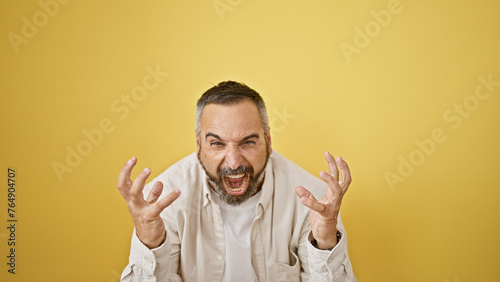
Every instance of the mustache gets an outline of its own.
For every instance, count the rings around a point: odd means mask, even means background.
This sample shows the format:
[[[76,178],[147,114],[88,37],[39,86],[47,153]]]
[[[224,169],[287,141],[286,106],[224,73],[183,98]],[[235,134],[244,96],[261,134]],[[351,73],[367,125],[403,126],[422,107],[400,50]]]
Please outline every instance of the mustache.
[[[241,166],[236,169],[234,169],[234,170],[228,167],[218,169],[218,176],[221,180],[223,176],[233,175],[244,174],[248,174],[252,177],[254,172],[253,168],[250,166]]]

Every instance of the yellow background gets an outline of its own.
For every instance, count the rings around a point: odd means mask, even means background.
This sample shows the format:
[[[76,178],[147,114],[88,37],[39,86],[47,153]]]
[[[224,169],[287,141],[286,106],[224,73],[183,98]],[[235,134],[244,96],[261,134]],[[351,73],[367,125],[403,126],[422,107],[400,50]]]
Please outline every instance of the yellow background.
[[[51,4],[52,17],[35,1],[2,1],[0,5],[1,96],[0,197],[0,281],[117,281],[128,260],[129,242],[133,226],[126,205],[115,186],[120,167],[132,156],[138,156],[140,168],[150,166],[154,176],[195,149],[194,120],[195,102],[205,90],[223,80],[242,81],[258,91],[265,99],[271,119],[273,147],[315,175],[326,167],[322,152],[329,150],[336,155],[341,154],[351,167],[354,182],[344,200],[342,213],[349,238],[349,253],[358,281],[500,281],[500,173],[500,87],[496,86],[488,98],[469,105],[460,125],[442,118],[447,113],[457,119],[453,106],[471,102],[480,77],[500,81],[500,1],[494,1],[353,1],[281,1],[245,0],[155,1],[69,1],[65,4],[48,0],[40,1]],[[16,167],[17,263],[15,276],[7,273],[7,167]],[[168,74],[125,118],[111,108],[113,102],[142,84],[148,67]],[[88,141],[82,131],[98,128],[100,122],[109,119],[114,129],[89,149],[78,165],[63,173],[60,182],[53,167],[54,161],[66,166],[67,146],[74,149]],[[396,175],[403,159],[411,157],[421,157],[411,173],[391,187],[386,178],[388,172]],[[431,138],[434,129],[442,129],[446,138],[425,156],[414,142]],[[389,10],[388,5],[398,9],[384,25],[378,24],[372,11]],[[40,25],[36,32],[28,33],[24,19]],[[348,56],[341,49],[343,43],[359,49]],[[372,32],[368,43],[361,41],[358,29],[365,33]],[[29,37],[21,43],[11,40],[23,36],[23,26]]]

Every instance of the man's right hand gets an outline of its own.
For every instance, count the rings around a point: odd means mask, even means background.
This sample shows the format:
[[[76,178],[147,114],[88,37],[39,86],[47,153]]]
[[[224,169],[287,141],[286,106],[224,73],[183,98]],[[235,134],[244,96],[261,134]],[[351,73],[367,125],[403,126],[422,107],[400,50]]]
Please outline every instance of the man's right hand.
[[[158,201],[163,189],[163,184],[159,181],[155,183],[146,200],[144,200],[143,191],[145,183],[151,172],[150,168],[145,168],[137,177],[133,183],[130,178],[132,171],[138,160],[134,157],[123,166],[118,179],[117,186],[122,196],[126,201],[135,226],[137,236],[148,248],[152,249],[160,246],[166,239],[166,231],[164,223],[160,216],[161,212],[179,197],[181,191],[177,189]]]

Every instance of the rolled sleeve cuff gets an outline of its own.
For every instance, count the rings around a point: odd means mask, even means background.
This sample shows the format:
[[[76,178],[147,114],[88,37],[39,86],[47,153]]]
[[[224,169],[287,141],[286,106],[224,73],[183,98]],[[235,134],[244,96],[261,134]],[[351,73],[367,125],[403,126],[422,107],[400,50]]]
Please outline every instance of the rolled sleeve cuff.
[[[129,259],[129,263],[134,271],[135,272],[139,270],[145,275],[149,276],[153,276],[156,271],[161,269],[167,267],[169,263],[171,246],[170,240],[166,239],[164,243],[158,247],[153,249],[150,249],[142,243],[136,234],[135,229],[134,230],[131,242],[131,249]]]
[[[341,277],[344,275],[349,264],[349,261],[347,249],[347,242],[345,237],[343,233],[339,230],[341,237],[340,241],[336,245],[333,249],[329,250],[320,250],[313,246],[311,242],[313,238],[312,231],[309,232],[308,237],[308,241],[307,248],[309,257],[308,262],[311,272],[315,272],[321,276],[331,277],[336,281],[335,277]]]

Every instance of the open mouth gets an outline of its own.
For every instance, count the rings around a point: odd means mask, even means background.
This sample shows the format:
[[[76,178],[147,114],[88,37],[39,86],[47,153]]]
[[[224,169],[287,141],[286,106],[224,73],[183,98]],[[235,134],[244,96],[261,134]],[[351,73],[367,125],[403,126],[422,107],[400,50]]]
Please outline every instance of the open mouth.
[[[227,175],[223,177],[224,181],[223,181],[225,188],[229,194],[234,195],[242,195],[246,190],[248,186],[249,179],[249,175],[247,174],[239,174],[235,175]]]

